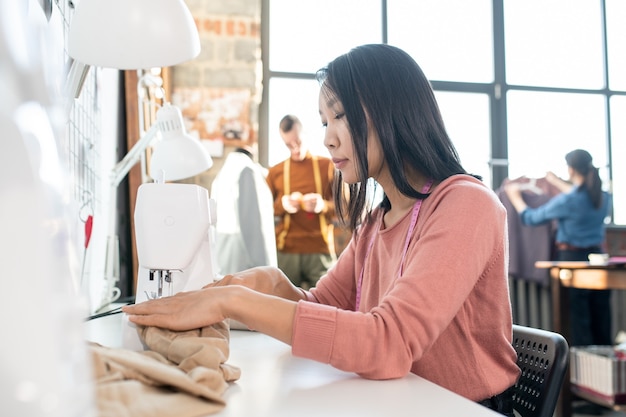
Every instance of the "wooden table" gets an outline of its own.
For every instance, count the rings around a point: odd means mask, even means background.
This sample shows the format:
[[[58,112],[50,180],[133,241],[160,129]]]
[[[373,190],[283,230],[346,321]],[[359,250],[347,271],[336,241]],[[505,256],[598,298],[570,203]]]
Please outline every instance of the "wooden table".
[[[617,289],[626,290],[626,261],[621,257],[619,262],[613,260],[603,264],[592,264],[586,261],[539,261],[535,263],[535,267],[550,270],[552,307],[552,330],[561,334],[569,341],[569,299],[566,291],[562,291],[562,287],[596,290]],[[564,380],[557,409],[557,417],[572,417],[572,408],[571,403],[572,395],[569,372],[568,370]]]

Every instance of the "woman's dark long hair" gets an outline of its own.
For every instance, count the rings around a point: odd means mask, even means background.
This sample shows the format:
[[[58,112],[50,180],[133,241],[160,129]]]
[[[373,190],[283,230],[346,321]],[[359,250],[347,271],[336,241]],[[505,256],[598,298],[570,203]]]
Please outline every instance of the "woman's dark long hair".
[[[567,165],[584,177],[584,181],[582,185],[578,190],[579,192],[585,190],[587,191],[591,199],[593,206],[597,209],[601,207],[603,198],[602,191],[602,182],[597,168],[593,166],[592,157],[587,151],[581,149],[577,149],[568,153],[565,157]]]
[[[367,145],[368,131],[368,120],[377,134],[395,185],[402,194],[414,198],[423,198],[427,196],[412,187],[407,174],[411,172],[419,172],[435,181],[440,181],[452,175],[466,173],[460,162],[458,155],[446,131],[431,85],[416,62],[405,51],[386,44],[371,44],[357,47],[335,59],[317,72],[317,78],[321,85],[322,93],[337,99],[342,104],[353,142],[356,155],[359,183],[348,185],[349,197],[345,198],[345,186],[340,174],[336,176],[334,191],[337,214],[342,222],[355,231],[363,216],[366,199],[366,185],[368,177]],[[386,195],[380,205],[387,210],[391,207]],[[370,218],[368,210],[366,220]]]

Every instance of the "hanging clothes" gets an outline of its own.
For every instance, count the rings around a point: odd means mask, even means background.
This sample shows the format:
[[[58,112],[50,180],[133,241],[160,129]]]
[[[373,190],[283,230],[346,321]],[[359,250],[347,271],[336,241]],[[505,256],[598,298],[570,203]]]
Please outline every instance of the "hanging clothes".
[[[523,225],[519,214],[514,208],[504,190],[505,185],[511,183],[522,184],[523,190],[522,195],[526,204],[530,207],[536,207],[540,206],[559,193],[559,190],[544,178],[529,178],[524,176],[514,179],[505,179],[496,191],[496,193],[507,210],[507,215],[509,238],[509,275],[517,279],[529,281],[545,286],[549,285],[549,272],[544,269],[538,269],[534,266],[536,261],[544,261],[553,259],[554,242],[556,230],[556,222],[550,222],[544,225],[531,227]]]

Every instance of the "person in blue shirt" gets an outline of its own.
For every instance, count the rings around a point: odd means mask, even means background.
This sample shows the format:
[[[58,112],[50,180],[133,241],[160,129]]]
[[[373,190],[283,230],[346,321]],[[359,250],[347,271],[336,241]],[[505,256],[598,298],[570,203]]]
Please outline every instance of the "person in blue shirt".
[[[568,167],[569,181],[565,181],[550,172],[546,178],[563,192],[541,206],[534,208],[527,207],[518,184],[513,183],[506,185],[505,190],[509,199],[519,214],[523,225],[536,226],[555,220],[557,221],[555,261],[587,261],[589,253],[602,253],[605,239],[605,220],[608,215],[612,195],[602,190],[602,183],[597,168],[593,166],[592,157],[586,150],[577,149],[568,153],[565,158]],[[590,290],[569,288],[570,318],[570,345],[612,345],[611,326],[610,290]]]

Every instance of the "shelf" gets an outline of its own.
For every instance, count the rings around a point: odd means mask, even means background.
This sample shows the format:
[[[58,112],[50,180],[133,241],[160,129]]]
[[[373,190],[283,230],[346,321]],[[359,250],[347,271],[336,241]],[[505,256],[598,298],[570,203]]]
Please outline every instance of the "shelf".
[[[571,392],[577,396],[583,399],[588,401],[605,407],[611,409],[615,411],[626,411],[626,404],[616,404],[612,401],[608,401],[602,398],[600,398],[584,390],[583,390],[572,384],[571,387]]]

